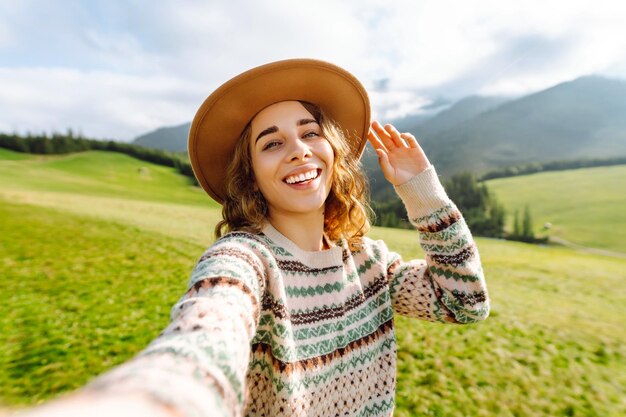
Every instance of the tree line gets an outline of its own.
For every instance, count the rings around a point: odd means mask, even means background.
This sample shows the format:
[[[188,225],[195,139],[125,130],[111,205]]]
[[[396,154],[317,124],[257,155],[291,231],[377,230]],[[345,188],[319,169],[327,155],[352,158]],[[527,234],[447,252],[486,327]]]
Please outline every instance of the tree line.
[[[479,182],[471,173],[456,174],[443,183],[447,193],[459,208],[472,232],[478,236],[502,238],[527,242],[544,242],[546,238],[537,238],[533,231],[531,214],[529,208],[525,208],[521,218],[517,210],[514,215],[514,226],[511,232],[505,232],[505,221],[506,213],[503,207],[489,191],[483,180],[543,171],[621,164],[626,163],[626,158],[615,158],[611,159],[539,163],[506,168],[483,175]],[[109,140],[98,140],[85,138],[69,130],[66,134],[55,133],[49,136],[45,134],[20,136],[16,134],[0,134],[0,147],[24,153],[43,154],[63,154],[93,150],[107,151],[123,153],[141,160],[174,168],[197,184],[193,171],[185,153],[177,153]],[[412,228],[406,216],[405,205],[395,196],[384,201],[372,201],[372,207],[375,213],[375,225],[386,227],[403,228]]]
[[[47,134],[22,136],[15,134],[8,134],[0,133],[0,147],[23,153],[42,154],[65,154],[93,150],[107,151],[123,153],[141,160],[174,168],[179,172],[197,183],[186,154],[182,153],[177,153],[109,140],[98,140],[85,138],[79,135],[75,135],[71,130],[64,134],[55,133],[49,136]]]
[[[619,165],[626,164],[626,157],[614,157],[616,158],[594,159],[587,159],[563,161],[538,162],[526,164],[505,167],[491,171],[481,176],[480,180],[483,181],[491,179],[525,175],[547,171],[556,171],[574,169]]]
[[[472,174],[465,172],[453,176],[443,184],[447,193],[461,211],[466,222],[474,235],[479,236],[501,238],[532,243],[544,242],[548,239],[537,237],[533,231],[531,211],[526,206],[521,219],[517,210],[515,213],[513,230],[509,232],[505,231],[506,211],[489,190],[484,182],[479,182]],[[383,227],[412,228],[406,216],[406,211],[402,202],[398,197],[382,201],[373,201],[372,206],[376,215],[375,224]]]

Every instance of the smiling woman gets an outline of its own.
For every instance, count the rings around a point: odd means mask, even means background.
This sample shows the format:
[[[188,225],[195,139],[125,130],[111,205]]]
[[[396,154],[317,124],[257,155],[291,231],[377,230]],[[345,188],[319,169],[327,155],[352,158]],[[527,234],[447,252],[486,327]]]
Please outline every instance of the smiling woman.
[[[477,248],[459,210],[448,198],[426,156],[412,134],[400,133],[391,125],[370,124],[369,98],[363,86],[350,73],[332,64],[314,60],[286,60],[254,68],[228,81],[207,98],[194,117],[189,139],[190,159],[200,185],[223,206],[223,218],[216,228],[218,239],[199,259],[184,295],[171,311],[171,324],[138,357],[98,378],[74,396],[36,411],[46,415],[89,415],[284,416],[392,416],[396,382],[396,344],[394,314],[443,323],[472,323],[488,317],[489,301]],[[394,185],[419,233],[426,259],[405,262],[382,241],[369,240],[365,179],[357,164],[368,138],[376,150],[385,178]]]

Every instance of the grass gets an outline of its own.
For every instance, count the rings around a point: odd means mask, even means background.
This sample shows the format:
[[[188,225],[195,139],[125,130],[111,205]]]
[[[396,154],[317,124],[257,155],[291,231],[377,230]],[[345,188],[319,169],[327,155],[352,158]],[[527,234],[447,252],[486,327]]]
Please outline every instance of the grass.
[[[81,386],[91,378],[131,357],[148,343],[166,325],[170,306],[181,296],[193,264],[211,240],[211,227],[219,213],[214,205],[198,200],[198,192],[170,170],[150,189],[142,190],[142,180],[133,180],[138,165],[156,173],[158,167],[99,152],[52,158],[31,157],[19,162],[0,152],[0,176],[12,179],[0,183],[0,325],[0,404],[12,407],[35,404]],[[626,335],[622,328],[626,317],[626,293],[624,286],[626,260],[576,252],[566,248],[534,246],[488,239],[478,239],[492,301],[492,315],[486,322],[468,326],[438,325],[397,317],[398,359],[397,416],[620,416],[626,413]],[[422,256],[413,231],[374,229],[370,236],[382,239],[407,259]],[[120,177],[126,178],[129,189],[119,192]],[[95,165],[88,168],[81,160],[81,155]],[[71,165],[82,167],[74,177]],[[94,184],[102,184],[102,190],[92,190]],[[172,203],[166,196],[177,195]],[[153,201],[149,194],[159,194]]]
[[[532,175],[491,180],[487,182],[489,189],[494,192],[499,201],[503,203],[509,214],[510,228],[513,220],[513,213],[518,210],[521,218],[525,206],[529,205],[534,222],[534,227],[537,232],[541,231],[543,225],[548,222],[553,226],[549,233],[580,245],[626,253],[626,241],[618,231],[626,229],[626,194],[623,187],[626,182],[626,165],[541,173]]]
[[[465,327],[445,326],[397,318],[397,332],[399,344],[398,364],[397,416],[569,416],[621,416],[626,410],[626,335],[623,331],[623,322],[626,317],[626,291],[623,283],[626,276],[626,260],[578,253],[565,248],[537,246],[486,239],[478,239],[492,302],[492,314],[486,322]],[[415,237],[410,231],[399,231],[385,239],[390,245],[404,247],[403,255],[408,258],[420,255],[420,251],[408,249]]]
[[[128,358],[155,337],[167,322],[168,310],[186,284],[185,279],[201,247],[131,227],[66,214],[55,210],[3,202],[0,206],[0,231],[3,250],[0,262],[2,305],[0,309],[0,384],[3,388],[0,394],[0,402],[7,404],[31,404],[82,385],[93,376]]]
[[[15,152],[4,148],[0,148],[0,160],[4,160],[6,161],[10,160],[19,161],[23,160],[32,159],[33,155],[25,153]]]

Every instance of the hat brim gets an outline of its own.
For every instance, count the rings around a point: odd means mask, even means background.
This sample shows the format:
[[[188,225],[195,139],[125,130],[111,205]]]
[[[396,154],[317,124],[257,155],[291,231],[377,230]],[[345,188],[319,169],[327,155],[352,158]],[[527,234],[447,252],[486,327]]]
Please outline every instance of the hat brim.
[[[192,122],[188,142],[189,158],[195,175],[202,188],[218,203],[223,203],[225,196],[225,176],[233,155],[236,143],[246,125],[259,111],[272,104],[283,101],[296,100],[309,102],[318,106],[342,128],[354,155],[359,159],[365,146],[370,123],[370,102],[365,88],[352,74],[337,66],[323,61],[308,59],[293,59],[275,62],[251,69],[229,80],[212,93],[199,108]]]

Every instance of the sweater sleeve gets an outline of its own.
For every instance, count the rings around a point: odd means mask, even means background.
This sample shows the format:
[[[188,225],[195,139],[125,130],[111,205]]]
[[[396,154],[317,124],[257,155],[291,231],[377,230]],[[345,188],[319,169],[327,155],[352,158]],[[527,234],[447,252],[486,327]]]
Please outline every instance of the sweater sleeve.
[[[265,286],[267,271],[259,246],[240,233],[228,235],[217,242],[201,258],[193,270],[187,291],[171,311],[171,323],[139,356],[93,381],[86,389],[115,393],[142,393],[181,416],[241,416],[245,394],[245,376],[250,358],[250,340],[254,337],[260,314],[260,302]]]
[[[478,251],[469,229],[458,209],[448,197],[438,179],[435,169],[431,166],[408,182],[396,187],[396,191],[404,203],[411,223],[418,229],[421,245],[425,253],[425,259],[404,262],[398,254],[390,253],[387,259],[387,270],[393,306],[397,313],[430,321],[457,323],[470,323],[486,319],[489,313],[489,299]]]

